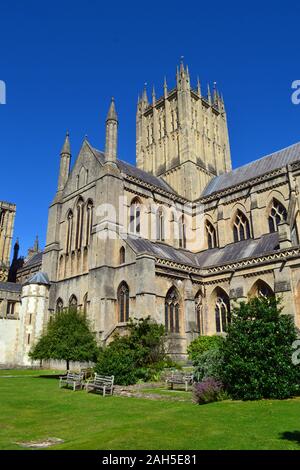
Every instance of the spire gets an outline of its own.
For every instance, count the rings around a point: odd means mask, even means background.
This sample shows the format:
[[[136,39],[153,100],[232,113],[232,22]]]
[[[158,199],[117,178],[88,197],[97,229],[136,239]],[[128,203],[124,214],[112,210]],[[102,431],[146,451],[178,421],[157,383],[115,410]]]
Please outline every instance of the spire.
[[[202,96],[201,93],[201,86],[199,77],[197,77],[197,92],[200,98]]]
[[[65,140],[62,148],[60,154],[63,155],[63,154],[67,155],[71,155],[70,142],[69,137],[69,133],[67,130]]]
[[[112,97],[110,107],[107,115],[106,122],[109,121],[114,121],[118,122],[118,119],[115,107],[115,104],[114,97]]]
[[[184,56],[181,56],[180,65],[180,74],[183,75],[185,74],[184,64],[183,62]]]
[[[186,74],[189,79],[189,69],[187,64],[186,66]]]
[[[218,94],[216,86],[217,84],[215,81],[213,84],[213,103],[216,104],[218,103]]]
[[[165,75],[164,80],[164,97],[167,98],[168,94],[167,82],[166,77]]]
[[[36,238],[34,243],[33,250],[37,252],[39,251],[39,242],[38,235],[36,235]]]
[[[155,105],[156,101],[156,97],[155,88],[153,84],[152,95],[152,104]]]
[[[14,246],[14,253],[13,260],[17,260],[18,259],[19,249],[20,248],[19,243],[19,239],[17,238],[15,243]]]
[[[149,104],[147,94],[147,82],[146,84],[145,82],[144,87],[142,98],[142,101],[147,105]]]
[[[69,132],[67,132],[66,135],[64,143],[60,153],[60,167],[59,172],[58,187],[57,191],[62,191],[64,188],[69,176],[70,168],[71,152],[70,145]]]
[[[211,96],[210,87],[208,83],[207,88],[207,98],[209,103],[211,104]]]
[[[106,121],[106,130],[105,153],[105,162],[116,162],[117,156],[117,136],[118,120],[116,111],[114,98],[112,97]]]

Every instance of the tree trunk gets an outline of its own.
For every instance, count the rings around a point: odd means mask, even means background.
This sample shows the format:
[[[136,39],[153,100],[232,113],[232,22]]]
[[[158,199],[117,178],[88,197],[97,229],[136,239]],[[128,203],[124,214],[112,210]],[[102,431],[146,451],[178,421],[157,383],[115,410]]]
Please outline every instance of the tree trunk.
[[[67,372],[69,369],[69,360],[68,359],[66,360]]]

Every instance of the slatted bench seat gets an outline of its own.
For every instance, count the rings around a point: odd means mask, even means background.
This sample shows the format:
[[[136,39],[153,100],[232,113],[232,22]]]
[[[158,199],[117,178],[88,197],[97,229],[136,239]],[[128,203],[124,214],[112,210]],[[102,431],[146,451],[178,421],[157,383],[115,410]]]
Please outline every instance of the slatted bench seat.
[[[167,376],[166,382],[170,387],[172,390],[174,384],[183,384],[186,386],[185,387],[186,392],[188,389],[188,385],[192,385],[194,380],[193,379],[193,374],[184,374],[176,372],[173,372],[168,378]]]
[[[88,381],[85,386],[87,392],[92,391],[92,390],[96,392],[98,391],[102,391],[104,397],[107,394],[113,395],[114,376],[106,376],[95,373],[95,374],[94,378]]]
[[[67,375],[63,376],[60,376],[60,380],[59,385],[60,388],[64,386],[67,387],[72,386],[74,392],[76,389],[77,388],[81,389],[83,385],[83,379],[84,375],[82,372],[78,373],[70,372],[72,371],[67,371]]]

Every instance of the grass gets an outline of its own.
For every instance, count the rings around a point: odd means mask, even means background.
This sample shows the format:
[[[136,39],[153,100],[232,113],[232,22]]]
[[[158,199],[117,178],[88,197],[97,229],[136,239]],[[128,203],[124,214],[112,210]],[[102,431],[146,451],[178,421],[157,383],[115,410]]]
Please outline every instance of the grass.
[[[111,397],[103,397],[81,391],[74,392],[70,390],[58,388],[58,381],[53,378],[39,378],[40,371],[33,371],[32,377],[27,369],[25,378],[21,376],[23,371],[9,371],[9,375],[19,375],[18,379],[3,377],[3,370],[0,379],[0,449],[21,449],[19,442],[57,438],[63,439],[64,443],[54,445],[51,449],[174,449],[182,450],[195,449],[300,449],[300,399],[296,399],[280,401],[270,400],[255,402],[236,402],[228,401],[199,406],[189,402],[177,402],[165,400],[151,400],[135,398]]]

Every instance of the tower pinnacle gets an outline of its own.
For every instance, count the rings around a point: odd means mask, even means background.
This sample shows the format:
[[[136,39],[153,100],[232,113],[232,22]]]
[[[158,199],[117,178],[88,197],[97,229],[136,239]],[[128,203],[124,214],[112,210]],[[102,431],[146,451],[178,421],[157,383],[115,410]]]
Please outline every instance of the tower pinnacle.
[[[117,156],[117,138],[118,120],[116,111],[114,98],[112,97],[108,113],[106,120],[106,130],[105,153],[105,162],[116,162]]]

